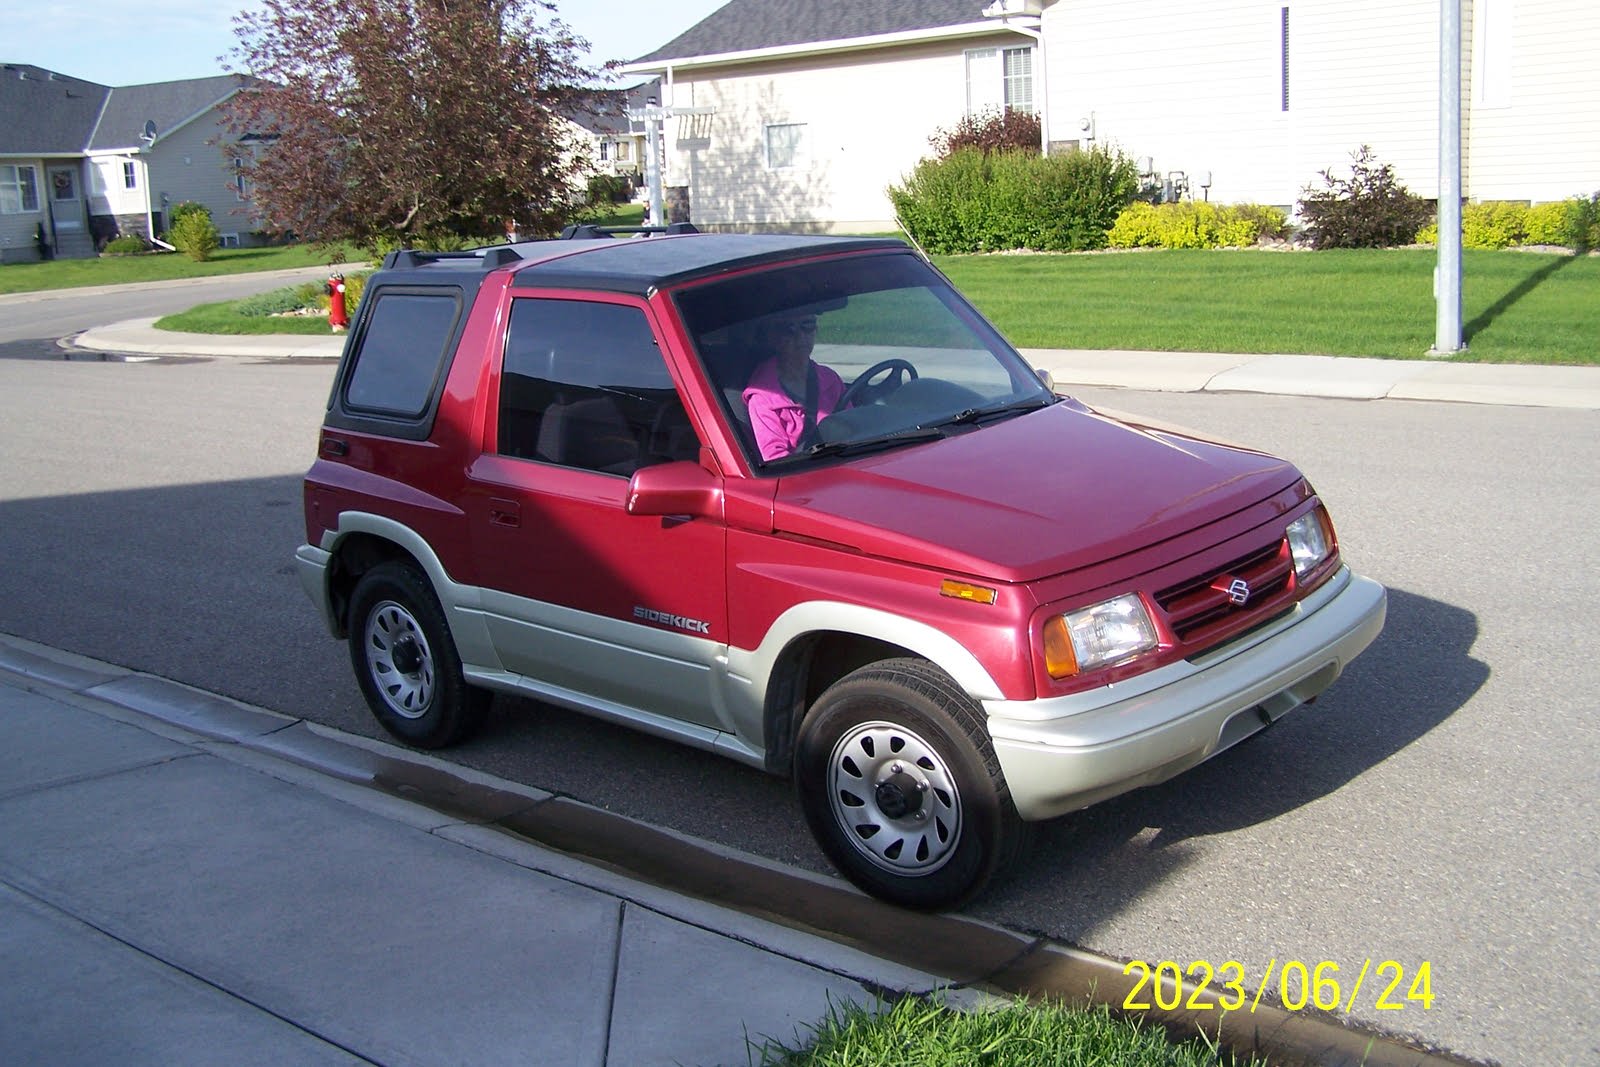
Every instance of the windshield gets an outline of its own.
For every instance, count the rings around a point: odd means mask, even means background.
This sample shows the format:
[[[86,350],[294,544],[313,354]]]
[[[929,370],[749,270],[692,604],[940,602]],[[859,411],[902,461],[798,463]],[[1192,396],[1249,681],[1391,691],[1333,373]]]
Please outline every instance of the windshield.
[[[1043,406],[1056,399],[1015,351],[935,270],[910,252],[834,258],[745,274],[685,290],[675,296],[693,341],[754,463],[789,465],[835,455],[895,447],[959,432]]]

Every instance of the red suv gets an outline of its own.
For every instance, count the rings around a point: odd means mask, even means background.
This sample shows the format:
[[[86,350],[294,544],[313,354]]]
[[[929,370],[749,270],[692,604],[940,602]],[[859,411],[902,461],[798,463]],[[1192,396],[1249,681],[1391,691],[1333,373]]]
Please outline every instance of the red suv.
[[[1383,627],[1385,590],[1342,565],[1329,513],[1294,466],[1270,456],[1108,417],[1055,393],[934,267],[897,240],[672,233],[628,240],[595,234],[460,253],[393,253],[369,280],[338,371],[305,494],[307,540],[297,553],[301,578],[335,636],[347,639],[357,680],[380,724],[414,746],[447,746],[478,726],[494,691],[546,700],[793,777],[810,827],[835,866],[867,891],[912,906],[946,907],[968,899],[1019,855],[1025,826],[1173,776],[1269,725],[1324,690]]]

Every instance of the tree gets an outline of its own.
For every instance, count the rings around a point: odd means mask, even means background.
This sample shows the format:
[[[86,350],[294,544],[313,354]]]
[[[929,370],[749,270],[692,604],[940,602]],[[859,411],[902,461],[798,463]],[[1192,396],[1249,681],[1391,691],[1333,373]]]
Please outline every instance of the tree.
[[[234,135],[250,134],[224,151],[241,156],[263,224],[270,232],[376,247],[501,236],[509,222],[524,234],[552,233],[559,226],[589,161],[568,136],[560,114],[592,107],[593,91],[581,87],[598,73],[578,61],[587,44],[552,16],[554,6],[542,0],[351,0],[332,6],[310,0],[265,0],[261,10],[236,16],[233,58],[253,76],[251,88],[232,99],[227,120]]]

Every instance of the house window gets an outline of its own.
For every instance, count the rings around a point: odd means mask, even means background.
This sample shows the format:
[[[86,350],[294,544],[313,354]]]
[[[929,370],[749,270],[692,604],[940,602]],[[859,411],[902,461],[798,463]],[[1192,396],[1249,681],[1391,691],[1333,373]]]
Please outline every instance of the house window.
[[[1030,113],[1034,111],[1033,88],[1033,51],[1030,45],[1024,47],[975,49],[966,51],[967,112],[974,115],[985,111],[1009,109]]]
[[[618,142],[616,145],[616,160],[620,162],[625,162],[629,160],[630,156],[629,144],[625,142]]]
[[[601,140],[599,146],[599,160],[603,162],[610,160],[610,151],[611,143],[607,141]]]
[[[1033,50],[1027,47],[1004,49],[1003,54],[1004,82],[1004,103],[1007,108],[1021,112],[1032,113],[1034,109],[1033,98]]]
[[[233,157],[233,164],[234,175],[233,183],[237,200],[244,201],[248,198],[247,178],[245,172],[245,160],[241,157]]]
[[[0,165],[0,214],[37,213],[40,207],[36,169],[30,165]]]
[[[766,167],[770,170],[792,168],[799,165],[801,157],[805,124],[790,123],[788,124],[768,124],[765,128]]]
[[[136,164],[131,161],[125,161],[122,165],[123,182],[124,188],[129,190],[138,189]]]

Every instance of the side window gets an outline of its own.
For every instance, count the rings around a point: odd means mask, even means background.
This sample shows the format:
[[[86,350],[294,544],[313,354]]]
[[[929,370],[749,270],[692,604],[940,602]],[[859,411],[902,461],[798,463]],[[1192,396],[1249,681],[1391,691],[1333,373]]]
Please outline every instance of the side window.
[[[599,302],[530,298],[514,300],[509,321],[499,398],[498,447],[499,453],[625,477],[644,465],[697,457],[700,446],[641,307]]]
[[[425,292],[382,290],[372,297],[376,301],[369,315],[345,390],[345,403],[351,409],[383,416],[413,419],[421,417],[430,405],[433,388],[447,355],[461,308],[460,292],[452,289]]]

